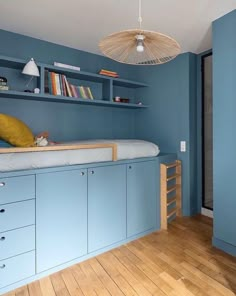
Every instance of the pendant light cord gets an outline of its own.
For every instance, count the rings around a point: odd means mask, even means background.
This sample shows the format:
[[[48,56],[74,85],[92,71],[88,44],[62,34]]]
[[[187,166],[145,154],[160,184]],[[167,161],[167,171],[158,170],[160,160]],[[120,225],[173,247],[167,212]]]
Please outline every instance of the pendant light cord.
[[[142,18],[141,13],[141,0],[139,0],[139,16],[138,20],[139,24],[139,28],[141,29]]]

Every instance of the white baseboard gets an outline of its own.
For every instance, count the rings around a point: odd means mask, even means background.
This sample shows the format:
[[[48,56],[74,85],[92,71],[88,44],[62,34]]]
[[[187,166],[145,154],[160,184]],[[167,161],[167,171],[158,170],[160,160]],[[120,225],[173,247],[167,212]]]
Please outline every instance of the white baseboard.
[[[211,218],[213,218],[213,211],[205,208],[201,208],[201,214]]]

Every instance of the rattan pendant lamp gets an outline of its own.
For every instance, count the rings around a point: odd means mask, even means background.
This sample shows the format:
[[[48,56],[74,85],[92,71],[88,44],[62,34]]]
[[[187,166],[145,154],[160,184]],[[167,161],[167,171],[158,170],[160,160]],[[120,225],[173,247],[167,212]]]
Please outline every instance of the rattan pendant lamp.
[[[142,22],[141,11],[141,0],[139,0],[139,16],[138,20],[139,24],[139,29],[134,29],[126,30],[114,33],[106,37],[100,41],[99,46],[102,53],[106,56],[121,63],[137,65],[155,65],[164,63],[168,62],[176,57],[181,51],[180,46],[177,41],[170,37],[161,33],[152,31],[144,30],[141,27]]]

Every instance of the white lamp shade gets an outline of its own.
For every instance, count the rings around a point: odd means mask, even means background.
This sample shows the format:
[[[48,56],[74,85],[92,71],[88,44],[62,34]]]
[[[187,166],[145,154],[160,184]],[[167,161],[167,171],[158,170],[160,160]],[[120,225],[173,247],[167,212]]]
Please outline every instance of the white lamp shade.
[[[33,58],[31,58],[31,59],[24,67],[22,73],[27,75],[34,76],[40,76],[39,73],[38,67],[37,67],[36,63],[35,63]]]

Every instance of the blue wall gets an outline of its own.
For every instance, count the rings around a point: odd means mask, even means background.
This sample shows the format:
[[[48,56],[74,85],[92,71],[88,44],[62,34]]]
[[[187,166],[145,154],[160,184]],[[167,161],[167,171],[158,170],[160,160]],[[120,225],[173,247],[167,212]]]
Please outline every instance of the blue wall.
[[[236,232],[235,228],[236,222],[235,214],[236,204],[236,199],[235,195],[236,189],[235,175],[236,161],[235,153],[236,151],[236,98],[236,39],[235,35],[236,21],[236,9],[234,11],[219,19],[213,23],[213,137],[213,144],[214,148],[213,157],[213,172],[214,212],[214,244],[236,255]]]
[[[133,138],[135,133],[134,118],[134,110],[126,110],[119,108],[97,107],[67,104],[46,103],[18,100],[13,100],[1,99],[0,108],[0,112],[4,113],[8,113],[21,119],[27,123],[32,129],[35,134],[44,130],[49,130],[52,140],[64,140],[86,139],[97,138]],[[55,61],[80,66],[81,70],[96,73],[102,68],[112,69],[118,72],[122,78],[128,78],[135,81],[136,66],[129,66],[118,63],[101,56],[84,52],[63,46],[17,34],[0,30],[0,54],[5,56],[21,58],[27,60],[32,57],[38,62],[42,62],[51,64]]]
[[[196,155],[195,150],[196,128],[196,56],[190,53],[182,54],[169,63],[157,66],[131,66],[118,63],[101,56],[92,54],[47,42],[32,38],[0,30],[0,54],[15,57],[22,58],[27,60],[32,57],[38,62],[51,63],[57,61],[80,66],[82,70],[96,73],[102,68],[112,69],[118,72],[122,78],[146,82],[151,86],[145,89],[140,89],[140,99],[151,106],[147,109],[137,110],[103,107],[97,107],[67,104],[46,103],[29,101],[1,99],[0,112],[5,112],[21,118],[32,128],[35,134],[44,130],[49,130],[52,140],[67,140],[101,138],[139,138],[149,140],[159,145],[162,152],[169,152],[178,153],[178,157],[183,161],[183,207],[185,216],[195,213],[197,208],[195,171]],[[179,152],[179,140],[187,140],[187,153]]]
[[[179,56],[171,62],[155,67],[143,67],[139,73],[140,79],[147,79],[147,82],[150,86],[146,92],[146,96],[151,107],[149,109],[140,111],[136,115],[136,136],[140,138],[147,139],[159,144],[161,151],[177,153],[179,158],[183,161],[183,209],[184,215],[189,215],[197,212],[196,177],[196,100],[196,55],[188,53]],[[187,150],[184,154],[179,148],[181,139],[187,141]]]

